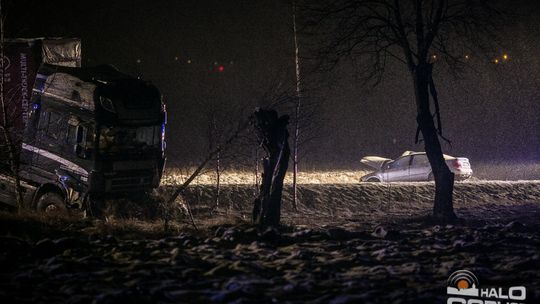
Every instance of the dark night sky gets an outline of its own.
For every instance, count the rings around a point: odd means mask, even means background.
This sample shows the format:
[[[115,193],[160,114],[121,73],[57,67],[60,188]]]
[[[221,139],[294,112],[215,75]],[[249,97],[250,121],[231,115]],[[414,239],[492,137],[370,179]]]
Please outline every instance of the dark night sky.
[[[206,115],[209,107],[220,109],[252,108],[258,104],[257,97],[279,78],[287,86],[294,84],[292,25],[291,10],[286,1],[266,0],[250,1],[244,0],[122,1],[45,1],[7,0],[7,37],[74,36],[83,38],[83,65],[110,63],[131,74],[139,74],[159,86],[169,107],[169,134],[170,159],[179,164],[187,164],[196,160],[206,148]],[[507,1],[523,15],[501,35],[507,47],[496,52],[508,52],[511,60],[503,65],[491,66],[478,58],[470,61],[476,68],[455,80],[441,71],[437,78],[446,136],[453,140],[452,147],[445,145],[444,150],[449,154],[469,157],[474,161],[485,160],[508,161],[540,161],[540,1]],[[404,66],[396,64],[391,67],[383,83],[375,89],[362,88],[352,75],[352,71],[346,63],[323,78],[332,84],[312,94],[321,102],[318,109],[319,137],[311,143],[306,167],[355,166],[362,155],[373,154],[396,156],[405,150],[423,150],[420,145],[414,146],[415,121],[412,85]],[[224,73],[218,74],[214,62],[225,67]]]

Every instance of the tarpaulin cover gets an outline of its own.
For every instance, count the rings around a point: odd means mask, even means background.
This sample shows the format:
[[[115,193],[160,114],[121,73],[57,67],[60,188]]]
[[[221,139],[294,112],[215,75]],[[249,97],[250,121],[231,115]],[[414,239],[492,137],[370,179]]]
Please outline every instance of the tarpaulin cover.
[[[61,39],[47,39],[43,40],[42,47],[42,52],[43,62],[46,63],[56,65],[72,67],[81,67],[81,40],[77,38],[65,38]]]
[[[49,76],[48,75],[43,91],[43,96],[51,97],[66,103],[90,110],[94,111],[94,92],[96,87],[93,83],[85,82],[75,76],[64,73],[55,73]]]

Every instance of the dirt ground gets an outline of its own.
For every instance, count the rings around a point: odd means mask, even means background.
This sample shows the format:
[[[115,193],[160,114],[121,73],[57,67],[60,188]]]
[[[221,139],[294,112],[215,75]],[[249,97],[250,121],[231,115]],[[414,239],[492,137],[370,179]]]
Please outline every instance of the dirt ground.
[[[540,303],[540,182],[494,182],[456,183],[455,207],[462,221],[454,225],[437,226],[427,220],[431,207],[432,183],[407,184],[305,185],[300,188],[300,203],[298,212],[291,209],[290,189],[286,189],[283,206],[283,226],[279,229],[259,229],[248,223],[254,188],[248,185],[228,185],[223,188],[218,208],[212,213],[215,189],[207,185],[192,186],[187,194],[199,231],[186,224],[170,224],[165,231],[163,221],[146,222],[110,218],[106,221],[74,218],[46,218],[35,215],[19,215],[0,213],[0,298],[2,302],[77,303],[331,303],[446,303],[446,281],[452,272],[459,269],[471,270],[478,278],[481,287],[527,286],[527,303]],[[161,190],[165,195],[172,189],[165,187]]]

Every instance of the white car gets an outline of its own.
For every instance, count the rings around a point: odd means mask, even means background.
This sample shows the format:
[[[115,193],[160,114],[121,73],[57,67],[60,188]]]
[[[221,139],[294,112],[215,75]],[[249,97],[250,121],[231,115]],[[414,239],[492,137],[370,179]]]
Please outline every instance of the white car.
[[[392,182],[427,181],[433,180],[432,170],[425,152],[420,152],[406,151],[398,158],[394,160],[376,156],[368,156],[363,158],[360,162],[377,171],[375,171],[360,178],[362,182]],[[470,178],[473,172],[470,165],[468,158],[456,157],[444,155],[445,160],[449,168],[455,175],[455,180],[464,180]]]

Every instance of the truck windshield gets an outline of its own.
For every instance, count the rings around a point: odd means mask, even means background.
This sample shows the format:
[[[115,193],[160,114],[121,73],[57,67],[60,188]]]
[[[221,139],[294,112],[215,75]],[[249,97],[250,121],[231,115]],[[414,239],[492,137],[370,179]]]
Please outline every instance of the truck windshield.
[[[130,127],[106,127],[104,126],[100,128],[99,145],[99,152],[101,155],[118,154],[145,154],[145,152],[152,151],[159,147],[160,139],[160,126]]]

